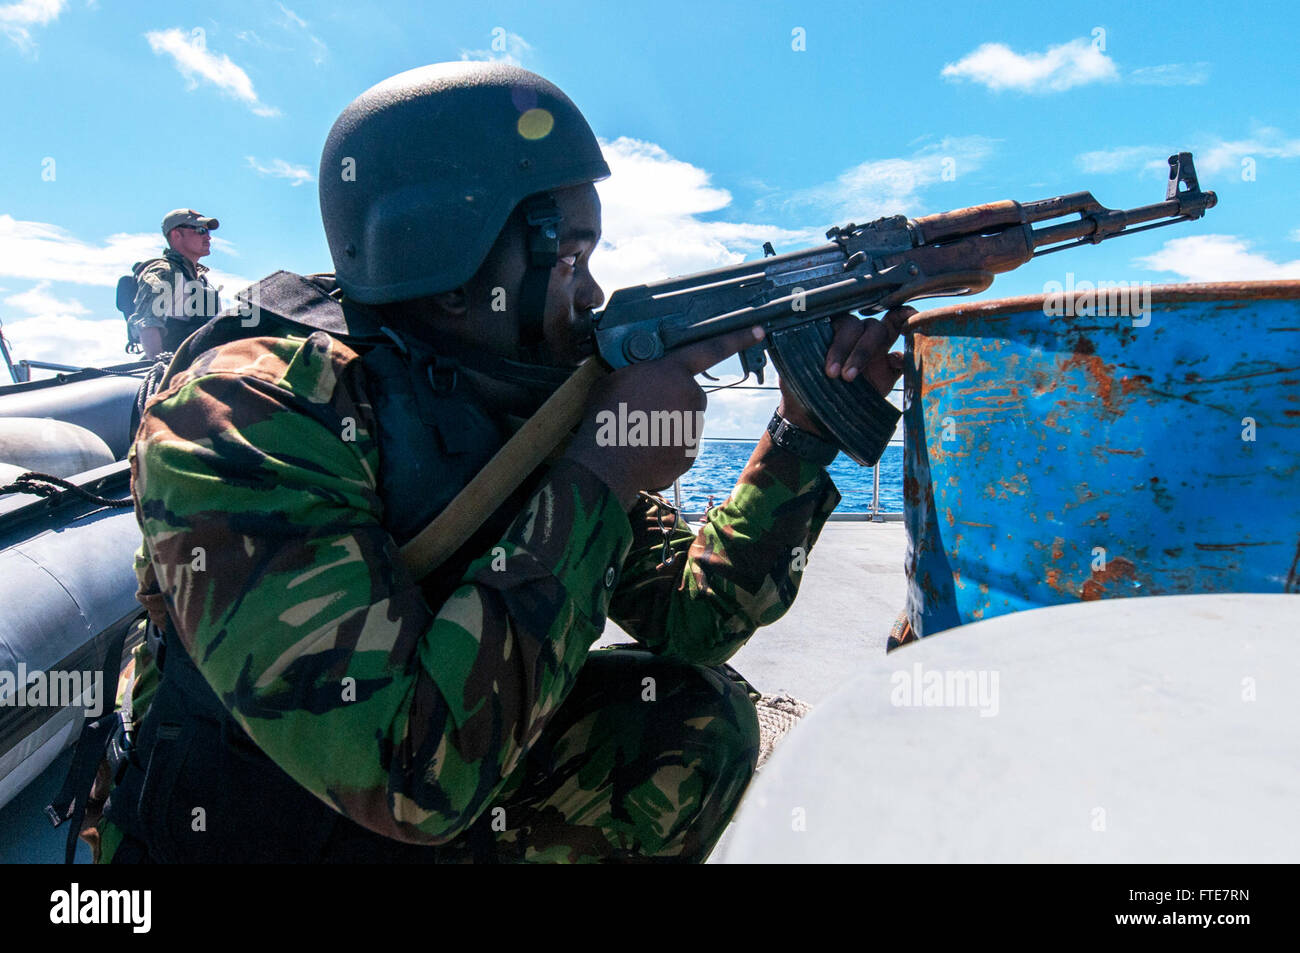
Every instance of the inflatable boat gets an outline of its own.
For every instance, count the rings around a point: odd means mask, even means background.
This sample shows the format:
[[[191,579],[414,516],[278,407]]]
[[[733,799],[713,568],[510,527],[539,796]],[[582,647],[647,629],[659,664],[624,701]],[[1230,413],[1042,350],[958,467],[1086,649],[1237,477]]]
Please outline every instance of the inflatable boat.
[[[140,537],[132,508],[100,501],[129,501],[129,466],[126,460],[135,398],[148,364],[136,364],[101,370],[90,369],[43,380],[0,386],[0,489],[12,486],[23,473],[57,477],[62,483],[28,479],[18,492],[0,493],[0,809],[76,741],[84,712],[101,705],[111,709],[115,684],[96,686],[93,675],[101,671],[107,646],[139,615],[132,561]]]

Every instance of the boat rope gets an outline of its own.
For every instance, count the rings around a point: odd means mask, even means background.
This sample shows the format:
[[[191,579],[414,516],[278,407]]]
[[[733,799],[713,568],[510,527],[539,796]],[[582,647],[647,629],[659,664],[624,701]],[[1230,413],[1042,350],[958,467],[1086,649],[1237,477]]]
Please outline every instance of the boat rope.
[[[133,432],[143,414],[147,402],[158,390],[174,355],[174,352],[162,352],[157,357],[156,361],[147,371],[143,379],[142,385],[137,393],[134,413],[131,426]]]
[[[771,756],[776,746],[789,731],[805,716],[811,711],[811,706],[783,692],[778,694],[764,694],[755,705],[760,731],[760,748],[757,766],[761,768]]]
[[[133,505],[132,499],[118,500],[104,497],[90,492],[62,478],[34,471],[28,471],[19,475],[12,483],[0,487],[0,495],[11,493],[29,493],[48,498],[62,497],[67,492],[97,504],[113,508],[125,508]]]

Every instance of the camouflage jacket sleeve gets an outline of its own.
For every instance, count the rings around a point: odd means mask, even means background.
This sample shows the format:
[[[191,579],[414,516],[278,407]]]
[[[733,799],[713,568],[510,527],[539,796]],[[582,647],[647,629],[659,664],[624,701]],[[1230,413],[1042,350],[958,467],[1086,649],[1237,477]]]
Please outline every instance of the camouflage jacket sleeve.
[[[632,531],[622,507],[598,478],[572,462],[556,462],[500,542],[506,554],[504,570],[491,550],[469,566],[456,590],[436,613],[429,608],[381,524],[374,419],[355,354],[321,332],[310,337],[238,341],[207,352],[152,399],[132,454],[133,488],[145,543],[137,563],[142,603],[173,618],[185,647],[224,704],[264,752],[305,788],[367,828],[396,839],[437,844],[457,836],[490,804],[565,698],[602,626]]]
[[[671,528],[667,535],[671,562],[664,563],[665,534],[659,522],[672,526],[672,511],[666,502],[645,494],[631,514],[635,538],[623,570],[623,581],[610,608],[610,618],[653,651],[701,664],[718,664],[732,657],[756,630],[780,618],[793,603],[807,556],[841,496],[825,470],[775,446],[765,432],[728,500],[712,510],[697,534],[684,527]]]
[[[139,327],[164,327],[166,318],[184,315],[184,276],[181,271],[165,259],[159,259],[144,267],[138,275],[134,310],[130,320]]]

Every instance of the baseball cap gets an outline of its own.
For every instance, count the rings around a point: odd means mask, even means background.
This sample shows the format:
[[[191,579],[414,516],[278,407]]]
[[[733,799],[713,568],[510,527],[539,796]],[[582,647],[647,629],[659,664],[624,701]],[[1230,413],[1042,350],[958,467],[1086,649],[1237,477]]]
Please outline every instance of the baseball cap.
[[[214,218],[205,218],[193,209],[177,209],[167,213],[162,222],[162,231],[165,237],[173,229],[179,226],[188,225],[204,227],[211,231],[216,229],[220,226],[218,220]]]

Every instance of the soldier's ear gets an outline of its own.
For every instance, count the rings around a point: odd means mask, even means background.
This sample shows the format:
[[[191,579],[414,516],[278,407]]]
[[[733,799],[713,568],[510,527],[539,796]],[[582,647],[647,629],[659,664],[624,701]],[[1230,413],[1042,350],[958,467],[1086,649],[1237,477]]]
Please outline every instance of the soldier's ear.
[[[441,312],[453,317],[465,317],[468,312],[468,296],[464,287],[451,290],[433,295],[433,300]]]

